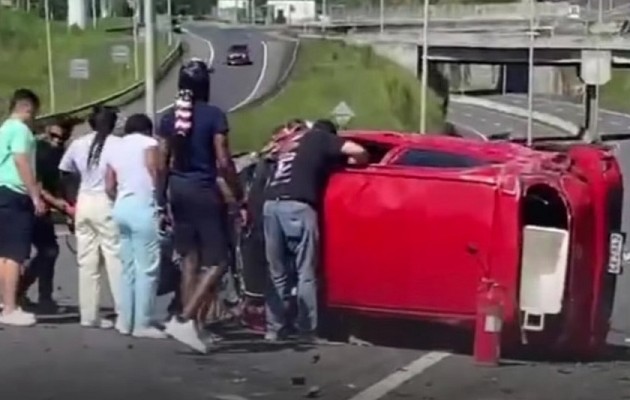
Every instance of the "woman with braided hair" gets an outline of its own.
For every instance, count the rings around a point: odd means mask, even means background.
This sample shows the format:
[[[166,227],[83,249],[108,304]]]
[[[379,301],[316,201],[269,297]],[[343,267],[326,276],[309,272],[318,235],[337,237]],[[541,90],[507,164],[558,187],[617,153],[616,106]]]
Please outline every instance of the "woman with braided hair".
[[[116,151],[115,147],[120,139],[111,135],[116,125],[117,117],[115,110],[105,107],[100,107],[95,109],[89,120],[94,132],[79,138],[71,143],[60,162],[59,169],[63,172],[79,175],[80,181],[76,204],[75,219],[75,232],[77,240],[77,260],[79,267],[79,304],[81,325],[85,327],[108,328],[114,327],[111,321],[101,319],[99,314],[100,282],[102,272],[101,261],[103,259],[117,315],[120,308],[119,292],[121,269],[119,254],[119,238],[118,229],[112,217],[112,202],[106,193],[105,178],[107,166],[105,161],[108,153]]]
[[[225,224],[227,208],[217,181],[219,177],[223,178],[240,206],[244,220],[246,213],[243,192],[231,155],[228,139],[229,128],[225,113],[217,107],[209,104],[210,92],[209,67],[202,60],[194,59],[180,67],[178,86],[178,95],[173,109],[162,117],[158,130],[161,158],[161,187],[158,191],[158,198],[163,208],[169,206],[172,218],[175,251],[183,257],[181,297],[182,310],[166,324],[165,331],[168,335],[202,353],[207,351],[206,345],[199,335],[199,326],[195,321],[211,291],[215,291],[229,264],[230,255],[228,234]]]

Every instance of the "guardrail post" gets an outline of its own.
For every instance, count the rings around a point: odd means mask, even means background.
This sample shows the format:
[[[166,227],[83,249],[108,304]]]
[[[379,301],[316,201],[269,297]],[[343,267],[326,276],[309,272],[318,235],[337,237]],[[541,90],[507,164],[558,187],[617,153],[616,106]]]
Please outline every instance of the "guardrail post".
[[[153,0],[144,0],[145,24],[145,82],[146,114],[155,124],[155,28],[154,24],[155,16],[154,4]]]

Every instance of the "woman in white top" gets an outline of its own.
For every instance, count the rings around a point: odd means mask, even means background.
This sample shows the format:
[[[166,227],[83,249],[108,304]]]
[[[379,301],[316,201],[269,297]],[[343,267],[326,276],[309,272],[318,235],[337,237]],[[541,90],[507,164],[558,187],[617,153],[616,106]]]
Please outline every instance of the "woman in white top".
[[[112,217],[112,202],[106,193],[105,186],[106,163],[102,161],[120,139],[110,135],[116,125],[117,115],[113,109],[104,107],[95,110],[89,120],[94,132],[79,138],[72,142],[60,161],[59,168],[62,172],[79,174],[80,179],[75,216],[75,231],[77,242],[77,260],[79,267],[79,304],[81,325],[87,327],[111,328],[113,324],[107,320],[102,320],[99,315],[100,283],[102,272],[102,260],[104,262],[116,310],[119,314],[119,291],[121,268],[119,256],[119,237],[118,228]]]
[[[106,187],[111,199],[115,199],[113,215],[119,227],[121,242],[122,277],[121,282],[121,313],[119,317],[119,331],[123,334],[131,334],[136,337],[155,338],[167,338],[166,334],[152,326],[152,318],[157,289],[160,259],[158,210],[156,206],[155,191],[157,173],[158,141],[152,137],[153,126],[151,121],[145,114],[137,114],[128,118],[124,128],[125,134],[118,144],[118,150],[107,154],[107,166]]]

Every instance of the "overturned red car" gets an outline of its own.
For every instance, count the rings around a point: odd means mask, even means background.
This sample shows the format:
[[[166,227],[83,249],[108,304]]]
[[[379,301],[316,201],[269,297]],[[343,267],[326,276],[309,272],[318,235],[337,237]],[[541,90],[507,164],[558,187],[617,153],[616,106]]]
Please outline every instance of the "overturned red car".
[[[323,305],[335,313],[394,317],[460,325],[473,331],[480,314],[480,297],[487,296],[483,288],[493,287],[491,299],[501,307],[500,341],[503,347],[531,346],[573,356],[590,357],[602,351],[609,328],[616,278],[620,272],[625,235],[620,231],[623,190],[620,169],[610,149],[604,146],[575,143],[542,143],[529,147],[507,141],[482,142],[444,136],[412,135],[390,132],[347,132],[345,136],[364,145],[372,156],[370,166],[360,168],[347,167],[332,176],[326,191],[323,214]]]

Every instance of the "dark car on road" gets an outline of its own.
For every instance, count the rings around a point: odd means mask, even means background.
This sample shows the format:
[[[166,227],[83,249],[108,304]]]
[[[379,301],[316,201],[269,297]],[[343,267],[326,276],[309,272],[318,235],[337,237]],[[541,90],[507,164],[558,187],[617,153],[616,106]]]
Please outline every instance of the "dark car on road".
[[[249,53],[249,47],[245,44],[237,44],[229,47],[227,54],[227,65],[248,65],[252,64]]]

